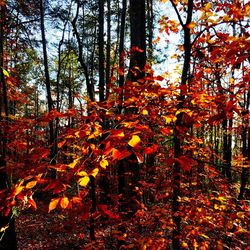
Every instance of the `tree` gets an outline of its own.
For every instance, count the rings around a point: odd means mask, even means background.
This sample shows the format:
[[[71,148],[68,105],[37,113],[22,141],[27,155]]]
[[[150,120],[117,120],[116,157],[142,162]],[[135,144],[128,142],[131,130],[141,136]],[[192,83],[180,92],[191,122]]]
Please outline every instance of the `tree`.
[[[7,138],[9,123],[9,110],[8,105],[7,86],[5,77],[9,75],[5,68],[4,60],[6,56],[4,52],[5,34],[7,26],[6,25],[6,4],[2,3],[0,6],[0,13],[1,17],[0,22],[0,79],[1,83],[0,102],[0,112],[1,110],[0,119],[1,126],[0,135],[1,141],[0,154],[0,188],[1,194],[5,196],[7,191],[10,187],[10,184],[7,169]],[[7,212],[1,211],[0,218],[0,228],[4,228],[4,230],[1,230],[0,237],[0,249],[17,249],[17,245],[16,238],[14,221],[13,214],[11,208]],[[1,115],[4,114],[4,116]]]

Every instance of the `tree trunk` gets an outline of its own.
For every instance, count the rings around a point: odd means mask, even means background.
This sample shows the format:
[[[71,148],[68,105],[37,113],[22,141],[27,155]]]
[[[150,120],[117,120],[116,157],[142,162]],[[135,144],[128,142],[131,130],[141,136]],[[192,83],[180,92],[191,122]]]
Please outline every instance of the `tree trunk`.
[[[99,68],[99,101],[104,101],[105,97],[105,87],[104,65],[104,0],[99,0],[98,3],[99,9],[98,22],[99,26],[98,35],[98,42]]]
[[[107,0],[107,39],[106,56],[106,98],[108,97],[109,93],[110,75],[110,62],[111,38],[111,5],[110,0]]]
[[[7,134],[8,124],[8,113],[9,115],[8,107],[7,88],[5,78],[3,71],[4,67],[4,35],[5,27],[6,7],[4,3],[0,8],[1,17],[0,22],[0,80],[1,84],[0,100],[0,137],[1,141],[0,148],[0,191],[2,191],[9,188],[9,179],[7,174],[6,163]],[[16,237],[14,219],[11,210],[8,215],[0,214],[0,229],[7,226],[9,227],[6,230],[0,233],[0,249],[7,250],[13,250],[17,249],[17,244]],[[5,117],[2,117],[2,112],[4,113]]]
[[[130,14],[130,29],[131,51],[130,64],[129,69],[128,80],[132,81],[136,81],[139,79],[143,78],[145,73],[144,69],[146,62],[146,42],[145,7],[145,0],[130,0],[130,6],[129,10]]]
[[[145,23],[145,0],[130,0],[130,29],[131,51],[130,63],[128,77],[128,81],[136,81],[144,77],[144,67],[146,63],[146,44],[145,37],[146,39]],[[139,180],[139,165],[134,154],[130,158],[125,161],[121,161],[118,166],[118,182],[118,192],[124,197],[121,200],[119,210],[124,212],[125,210],[132,215],[137,211],[137,207],[136,202],[137,199],[135,191],[133,189],[137,184]],[[123,43],[124,27],[121,27],[121,37],[119,49],[120,54],[124,53],[123,52]],[[122,26],[124,24],[126,11],[126,1],[123,1]],[[123,78],[119,78],[119,82],[121,88],[123,85]],[[124,65],[121,57],[120,61],[120,65]],[[127,113],[135,111],[133,110],[125,110]]]
[[[78,0],[77,3],[77,5],[76,14],[72,22],[73,31],[76,37],[78,48],[78,59],[82,69],[83,69],[84,74],[86,82],[87,92],[89,97],[91,101],[94,101],[95,97],[94,92],[94,87],[92,83],[90,81],[88,68],[83,58],[83,47],[78,30],[76,25],[79,13],[80,3],[80,1]]]
[[[121,17],[120,26],[120,32],[119,49],[119,69],[124,72],[125,68],[124,59],[125,59],[124,50],[124,42],[125,30],[126,14],[127,4],[127,0],[123,0],[122,3]],[[124,74],[120,74],[119,77],[119,87],[123,87],[124,83]],[[121,101],[123,97],[121,95]]]
[[[245,107],[242,116],[243,114],[243,119],[242,124],[243,122],[242,141],[242,145],[243,143],[242,150],[242,154],[244,158],[245,163],[249,162],[250,160],[250,151],[249,147],[250,143],[250,131],[248,113],[249,115],[250,97],[250,91],[248,90],[247,89],[247,94],[245,95],[244,106]],[[249,177],[249,168],[244,168],[242,169],[241,178],[241,182],[240,191],[238,197],[239,201],[240,200],[244,199],[244,195],[246,187],[248,183]]]
[[[153,28],[154,21],[153,4],[153,0],[147,0],[147,33],[148,31],[147,38],[147,43],[148,47],[147,54],[147,60],[148,64],[152,66],[153,58],[153,32],[154,26]]]
[[[172,210],[172,214],[174,225],[172,237],[172,248],[176,250],[181,249],[180,241],[181,233],[181,218],[179,212],[180,205],[179,203],[179,199],[181,196],[180,185],[181,187],[181,166],[179,162],[175,162],[173,170],[173,191]],[[191,55],[191,48],[192,50],[190,30],[187,26],[192,20],[193,8],[193,0],[189,0],[188,3],[186,23],[183,23],[175,4],[174,1],[170,0],[178,16],[179,20],[184,32],[184,62],[182,71],[181,82],[181,86],[186,86],[187,82],[189,78],[190,65]],[[182,142],[181,134],[183,129],[182,120],[182,113],[178,114],[174,131],[174,157],[179,158],[183,154],[181,146]],[[181,91],[179,99],[179,103],[177,106],[178,110],[184,108],[185,95],[184,88],[181,88]]]
[[[45,82],[47,94],[48,110],[50,112],[52,111],[53,107],[53,103],[51,93],[51,85],[50,80],[49,69],[47,51],[47,43],[45,33],[44,16],[45,8],[44,4],[44,0],[40,0],[40,25],[42,41],[43,55],[44,70],[45,76]],[[56,163],[55,157],[56,155],[56,149],[55,138],[53,120],[49,121],[49,143],[51,148],[50,152],[50,156],[51,162],[52,165]],[[51,171],[51,178],[56,178],[56,173],[55,171]]]

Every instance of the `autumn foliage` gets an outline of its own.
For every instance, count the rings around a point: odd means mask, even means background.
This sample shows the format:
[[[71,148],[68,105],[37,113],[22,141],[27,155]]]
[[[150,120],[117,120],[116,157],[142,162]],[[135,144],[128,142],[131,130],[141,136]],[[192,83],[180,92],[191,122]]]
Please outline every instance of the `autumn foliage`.
[[[44,112],[38,115],[26,112],[35,89],[30,87],[26,92],[21,89],[14,69],[2,69],[8,89],[7,97],[10,103],[15,102],[16,113],[1,116],[1,138],[6,141],[6,167],[8,176],[11,176],[11,186],[0,190],[0,212],[6,216],[12,211],[16,211],[17,220],[27,213],[42,213],[50,218],[57,218],[77,232],[78,249],[170,249],[173,241],[173,230],[179,230],[175,220],[180,218],[181,232],[177,232],[180,249],[247,249],[249,233],[249,190],[246,182],[243,198],[238,196],[249,169],[249,72],[249,27],[248,21],[250,5],[241,1],[212,1],[178,1],[170,0],[169,7],[176,12],[178,18],[162,17],[159,22],[161,33],[168,36],[174,33],[184,32],[189,35],[189,43],[178,44],[173,57],[177,62],[177,67],[171,76],[169,71],[159,76],[148,63],[141,69],[135,66],[131,72],[135,75],[142,71],[144,76],[135,80],[127,79],[123,86],[118,86],[118,77],[127,73],[115,65],[107,88],[109,92],[103,102],[92,100],[80,91],[75,91],[74,96],[81,105],[75,103],[71,107],[60,109],[54,107],[50,112]],[[52,144],[49,139],[49,123],[53,126],[56,135]],[[190,22],[184,23],[192,2],[194,15]],[[123,57],[127,61],[134,50],[138,53],[144,53],[140,48],[135,47]],[[183,76],[184,68],[183,63],[189,55],[187,77]],[[0,231],[4,232],[10,226],[6,224]],[[56,153],[52,156],[52,147]],[[64,218],[78,218],[69,220]]]

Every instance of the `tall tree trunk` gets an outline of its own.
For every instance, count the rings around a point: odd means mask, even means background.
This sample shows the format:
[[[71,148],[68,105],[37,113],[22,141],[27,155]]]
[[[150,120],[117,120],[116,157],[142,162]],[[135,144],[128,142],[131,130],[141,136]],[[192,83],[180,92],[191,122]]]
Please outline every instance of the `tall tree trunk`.
[[[171,0],[171,3],[173,6],[179,19],[181,25],[184,32],[184,62],[182,70],[181,83],[181,92],[179,98],[179,102],[177,106],[178,111],[184,107],[185,95],[184,86],[186,86],[189,76],[190,67],[191,53],[192,46],[191,43],[191,37],[190,30],[187,25],[192,21],[193,7],[193,0],[188,1],[186,22],[184,24],[174,2]],[[172,210],[172,214],[174,225],[172,237],[172,248],[176,250],[181,249],[180,241],[181,233],[181,218],[179,212],[180,207],[179,200],[181,196],[180,185],[181,187],[181,166],[179,162],[176,162],[173,167],[173,191]],[[183,140],[181,136],[183,128],[182,121],[182,113],[178,113],[176,123],[174,131],[174,157],[179,158],[183,154],[181,146]]]
[[[0,191],[2,191],[9,188],[9,179],[7,174],[6,163],[7,134],[8,126],[8,117],[9,113],[8,108],[7,87],[6,85],[5,76],[3,72],[4,66],[4,38],[6,14],[6,6],[4,3],[0,8],[0,12],[1,16],[0,21],[0,90],[0,143],[1,141],[0,148],[0,180]],[[0,233],[0,249],[7,250],[13,250],[17,249],[17,244],[16,237],[14,219],[11,210],[8,215],[0,214],[0,229],[5,228],[3,227],[9,226],[6,230]],[[6,115],[2,118],[2,112]]]
[[[106,98],[108,97],[109,93],[110,75],[110,64],[111,40],[111,5],[110,0],[107,0],[107,39],[106,56]]]
[[[147,35],[147,48],[148,46],[147,55],[147,63],[152,66],[153,56],[153,32],[154,26],[153,28],[154,20],[153,4],[153,0],[147,0]]]
[[[124,73],[125,66],[124,61],[125,57],[124,52],[124,44],[125,30],[126,14],[127,4],[127,0],[122,0],[121,20],[120,23],[120,32],[119,49],[119,68],[123,73],[123,74],[119,74],[119,87],[123,87],[124,83]],[[123,97],[121,95],[121,101]]]
[[[98,35],[98,42],[99,60],[99,101],[104,101],[105,97],[105,86],[104,65],[104,0],[99,0],[98,3],[99,9],[98,22],[99,26]]]
[[[84,61],[83,54],[83,47],[82,43],[77,27],[77,21],[79,14],[80,5],[80,1],[78,0],[77,3],[76,14],[72,22],[73,31],[76,37],[78,48],[78,59],[84,74],[86,82],[86,86],[88,95],[91,101],[94,101],[95,97],[94,92],[94,86],[91,82],[89,77],[89,73],[87,65]]]
[[[42,41],[43,55],[44,70],[45,76],[45,82],[47,94],[48,109],[49,113],[53,108],[53,103],[51,93],[51,86],[50,79],[48,62],[47,49],[47,43],[45,33],[44,17],[45,13],[44,14],[45,10],[44,0],[40,0],[40,25]],[[57,162],[55,161],[56,151],[55,136],[54,131],[53,120],[52,120],[50,121],[49,122],[49,135],[50,133],[49,139],[49,143],[51,147],[50,155],[51,163],[51,164],[55,164]],[[57,172],[53,171],[51,173],[51,177],[54,178],[56,177],[56,173]]]
[[[242,141],[242,145],[243,143],[242,150],[242,154],[244,158],[244,164],[248,164],[246,163],[250,161],[250,151],[249,147],[250,143],[250,133],[249,120],[248,113],[249,115],[250,99],[250,91],[248,90],[247,89],[244,100],[244,106],[243,117],[242,124],[243,122]],[[238,197],[240,200],[244,199],[244,195],[246,187],[248,183],[249,177],[249,168],[246,167],[242,169],[241,178],[241,182],[240,191]]]
[[[131,52],[130,63],[128,77],[128,81],[136,81],[144,77],[144,67],[146,63],[146,44],[145,37],[146,39],[145,20],[145,0],[130,0],[130,5],[129,9],[130,17],[130,30]],[[133,189],[137,184],[139,180],[139,165],[134,154],[125,161],[121,161],[118,166],[118,193],[123,195],[123,199],[118,210],[122,211],[127,210],[133,215],[137,210],[136,199],[136,194]],[[123,52],[124,26],[121,29],[121,36],[119,50],[121,56]],[[124,24],[125,20],[126,1],[123,1],[122,26]],[[120,87],[122,87],[124,79],[120,77],[119,82]],[[120,65],[124,65],[121,57],[120,61]],[[125,112],[134,112],[134,110],[125,110]]]
[[[144,73],[144,69],[146,62],[146,27],[145,23],[146,19],[145,14],[145,0],[130,0],[130,6],[129,10],[130,14],[130,29],[131,53],[129,71],[128,76],[128,80],[135,81],[139,79],[144,77],[145,71]]]

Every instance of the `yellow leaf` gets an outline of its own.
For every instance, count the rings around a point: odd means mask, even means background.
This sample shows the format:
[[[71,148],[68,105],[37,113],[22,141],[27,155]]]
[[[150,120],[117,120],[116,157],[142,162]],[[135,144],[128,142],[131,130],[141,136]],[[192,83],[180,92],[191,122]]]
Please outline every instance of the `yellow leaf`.
[[[220,207],[216,204],[214,204],[214,209],[218,210],[219,208]]]
[[[218,196],[218,200],[221,202],[225,202],[226,200],[226,198],[222,196]]]
[[[78,159],[75,159],[72,163],[68,164],[69,169],[70,168],[74,168],[78,162],[80,158],[76,158]]]
[[[131,139],[128,143],[128,145],[132,146],[130,147],[135,147],[141,140],[139,136],[137,135],[133,135]]]
[[[23,190],[24,186],[19,186],[15,188],[14,193],[15,197],[17,195]]]
[[[3,72],[4,75],[8,77],[10,76],[7,70],[6,70],[2,68]]]
[[[5,230],[9,228],[9,225],[5,226],[0,229],[0,233],[4,232]]]
[[[124,132],[121,132],[115,135],[118,137],[124,137],[125,136]]]
[[[26,188],[29,189],[33,188],[37,183],[37,181],[31,181],[26,184]]]
[[[57,206],[59,202],[60,198],[55,198],[57,199],[52,199],[49,205],[49,211],[47,212],[49,212],[55,209]]]
[[[236,214],[238,218],[244,219],[244,212],[237,212],[237,214]]]
[[[102,159],[100,162],[100,166],[104,169],[106,169],[106,168],[109,164],[107,160],[106,159]]]
[[[208,11],[210,8],[211,10],[212,4],[213,3],[208,2],[205,6],[205,10]]]
[[[203,234],[200,235],[207,239],[209,239],[209,237],[207,235]]]
[[[143,109],[141,113],[144,115],[148,115],[148,111],[145,109]]]
[[[184,112],[185,113],[189,115],[190,116],[192,116],[192,111],[190,109],[182,108],[184,109],[179,109],[176,113],[175,115],[177,116],[179,114]]]
[[[91,173],[91,175],[95,178],[97,175],[99,171],[98,167],[97,169],[96,167]]]
[[[81,171],[76,174],[79,176],[88,176],[87,172],[83,171]]]
[[[166,115],[168,116],[163,116],[163,118],[164,118],[166,123],[168,124],[172,122],[175,122],[177,118],[175,117],[177,116],[171,115]]]
[[[63,197],[60,201],[60,206],[64,209],[68,207],[69,201],[67,197]]]
[[[86,187],[88,183],[90,180],[91,179],[87,176],[84,177],[79,179],[79,181],[78,181],[80,186]]]

